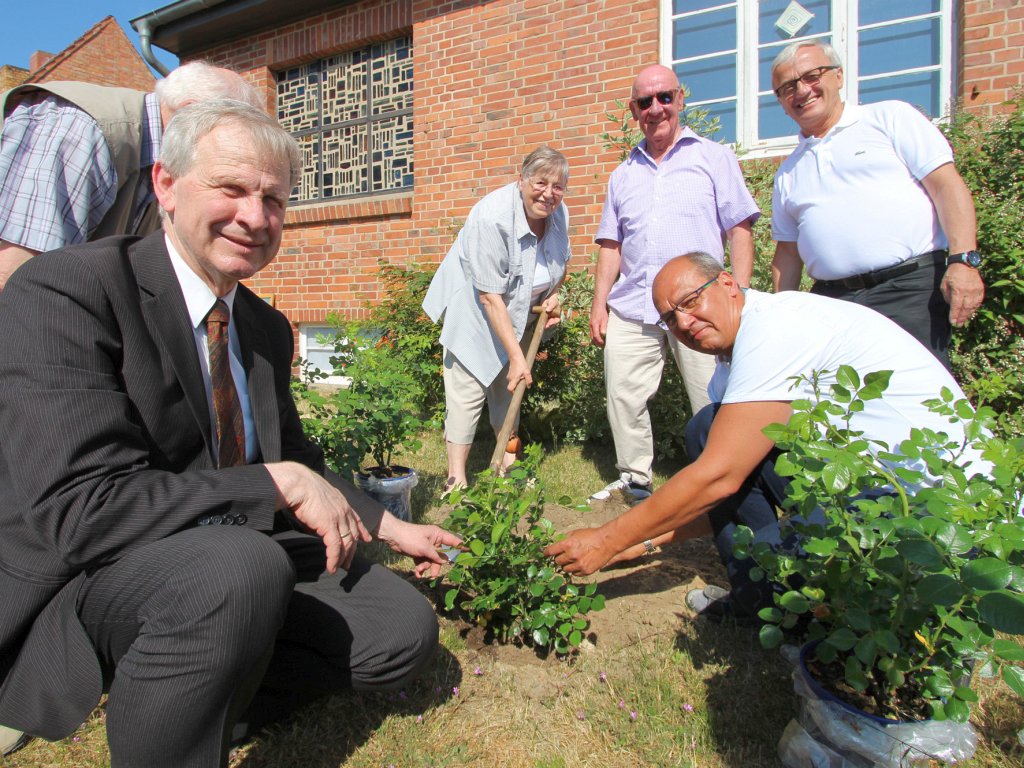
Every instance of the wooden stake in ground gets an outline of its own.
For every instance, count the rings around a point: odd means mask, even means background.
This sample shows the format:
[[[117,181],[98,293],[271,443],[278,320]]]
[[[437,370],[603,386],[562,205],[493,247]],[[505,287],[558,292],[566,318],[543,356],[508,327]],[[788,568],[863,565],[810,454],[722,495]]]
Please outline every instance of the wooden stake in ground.
[[[496,446],[489,466],[496,472],[500,472],[505,450],[512,432],[514,423],[519,411],[526,387],[525,379],[518,383],[514,392],[502,426],[498,434]],[[541,341],[548,316],[546,310],[539,306],[533,308],[533,312],[539,314],[526,355],[526,363],[527,371],[531,370]]]

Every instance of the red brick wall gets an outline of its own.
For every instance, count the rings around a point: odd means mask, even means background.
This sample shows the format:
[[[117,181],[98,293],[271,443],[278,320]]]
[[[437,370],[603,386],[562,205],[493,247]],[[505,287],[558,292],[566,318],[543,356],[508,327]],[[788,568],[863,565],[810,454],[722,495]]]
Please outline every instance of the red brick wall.
[[[962,0],[961,44],[963,53],[959,81],[961,85],[960,97],[964,106],[973,112],[988,114],[1009,111],[1003,103],[1024,86],[1024,3],[1019,0]]]
[[[115,20],[111,17],[107,22],[96,25],[89,33],[64,52],[48,60],[42,67],[43,74],[39,77],[34,71],[29,77],[35,82],[44,82],[60,80],[74,80],[146,91],[151,91],[155,84],[155,77]]]
[[[440,261],[453,240],[453,223],[463,221],[474,203],[488,192],[514,179],[524,155],[543,142],[565,153],[570,162],[569,208],[574,264],[589,263],[608,174],[615,165],[615,153],[602,148],[598,134],[608,128],[603,113],[612,109],[616,98],[626,99],[636,70],[657,60],[657,5],[649,0],[596,0],[567,4],[533,0],[469,0],[441,3],[424,0],[366,1],[201,53],[201,57],[239,71],[268,89],[268,105],[273,104],[274,70],[412,31],[414,56],[415,191],[362,202],[327,203],[290,208],[281,255],[252,284],[259,293],[274,296],[276,305],[296,323],[321,321],[329,311],[356,317],[378,295],[376,277],[380,258],[400,264]]]
[[[567,201],[575,266],[589,265],[608,175],[616,163],[615,153],[602,147],[599,134],[611,127],[603,115],[627,97],[632,78],[642,66],[658,60],[658,0],[586,0],[559,4],[545,0],[365,0],[335,11],[201,52],[202,57],[239,71],[267,89],[268,107],[274,104],[274,70],[412,31],[414,57],[415,191],[381,198],[291,208],[283,246],[276,262],[253,281],[259,293],[274,296],[277,304],[294,322],[321,322],[329,311],[356,317],[377,296],[378,259],[404,264],[439,261],[450,246],[454,224],[463,220],[480,196],[514,179],[521,159],[538,144],[547,143],[568,155],[571,172]],[[974,109],[988,109],[1008,96],[1008,87],[1021,84],[1022,40],[1020,0],[963,0],[959,28],[965,102]]]

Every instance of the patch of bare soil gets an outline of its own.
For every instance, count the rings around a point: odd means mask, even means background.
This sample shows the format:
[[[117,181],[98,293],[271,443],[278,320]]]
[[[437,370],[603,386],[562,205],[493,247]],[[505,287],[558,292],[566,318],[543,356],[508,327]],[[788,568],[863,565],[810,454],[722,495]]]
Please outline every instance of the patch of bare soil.
[[[712,583],[727,585],[725,573],[710,536],[699,539],[668,544],[655,552],[627,563],[613,565],[583,580],[598,582],[598,591],[606,597],[605,610],[588,614],[591,621],[589,632],[592,642],[605,650],[614,650],[634,641],[638,635],[648,635],[660,630],[669,631],[685,621],[692,621],[697,617],[686,607],[684,599],[688,590]],[[618,492],[606,501],[593,502],[589,513],[549,504],[545,509],[545,517],[553,522],[559,532],[581,527],[596,527],[622,514],[630,505],[625,494]]]
[[[688,590],[712,583],[727,585],[725,573],[710,537],[666,545],[654,553],[627,563],[618,564],[585,578],[584,582],[597,582],[606,601],[604,610],[587,614],[590,624],[582,652],[595,649],[610,652],[634,643],[638,638],[673,632],[684,622],[696,620],[696,616],[686,607],[684,599]],[[490,659],[502,666],[507,665],[516,667],[520,687],[532,698],[542,698],[555,692],[557,681],[543,669],[551,660],[540,659],[531,648],[489,642],[481,628],[464,624],[460,630],[473,656]],[[624,493],[616,492],[606,501],[594,502],[588,512],[553,504],[545,506],[545,515],[560,533],[582,527],[596,527],[626,511],[630,505]]]

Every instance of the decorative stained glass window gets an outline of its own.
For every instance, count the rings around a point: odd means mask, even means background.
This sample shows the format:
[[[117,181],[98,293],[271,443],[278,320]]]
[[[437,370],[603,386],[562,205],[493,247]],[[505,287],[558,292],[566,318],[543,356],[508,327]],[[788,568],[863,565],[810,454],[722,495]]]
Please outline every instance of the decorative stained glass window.
[[[291,197],[292,201],[306,202],[367,195],[413,187],[413,68],[411,38],[405,37],[332,56],[278,73],[277,98],[278,119],[298,140],[303,158],[302,176]]]

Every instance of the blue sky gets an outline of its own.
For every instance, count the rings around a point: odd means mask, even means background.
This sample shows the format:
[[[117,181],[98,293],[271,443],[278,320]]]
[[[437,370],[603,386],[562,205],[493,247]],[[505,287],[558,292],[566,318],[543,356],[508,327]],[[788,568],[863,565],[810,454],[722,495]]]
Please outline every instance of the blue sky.
[[[0,26],[0,65],[7,64],[28,69],[29,57],[37,50],[58,53],[72,43],[93,25],[109,15],[114,16],[140,53],[138,37],[130,25],[130,20],[170,4],[172,0],[1,0],[3,22]],[[158,57],[169,69],[177,65],[177,58],[161,49],[153,47]]]

